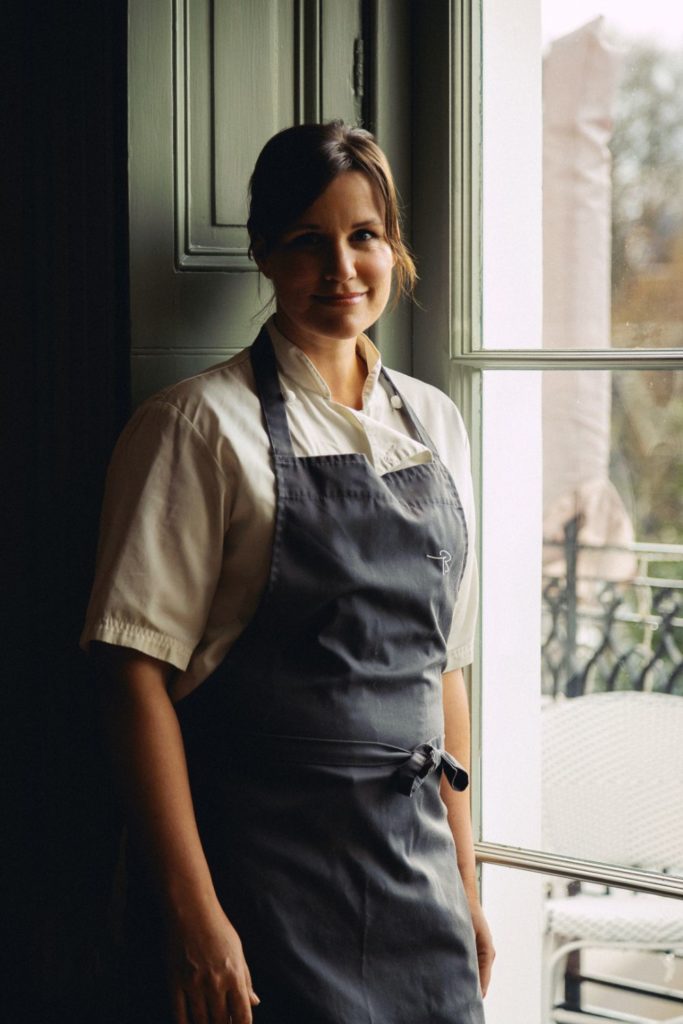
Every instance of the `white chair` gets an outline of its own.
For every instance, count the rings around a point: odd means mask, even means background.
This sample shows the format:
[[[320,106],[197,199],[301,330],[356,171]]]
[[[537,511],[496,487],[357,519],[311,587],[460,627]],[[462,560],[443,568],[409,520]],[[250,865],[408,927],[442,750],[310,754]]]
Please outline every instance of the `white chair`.
[[[599,862],[683,875],[683,698],[673,695],[629,691],[597,694],[555,701],[543,710],[543,826],[545,850]],[[657,1024],[683,1024],[683,992],[669,987],[665,976],[662,984],[604,975],[581,975],[580,954],[590,947],[661,953],[671,958],[683,955],[683,901],[617,890],[585,891],[600,887],[590,886],[573,895],[549,898],[546,904],[546,976],[544,980],[544,1024],[605,1024],[609,1022],[655,1024],[655,1019],[633,1013],[582,1005],[581,985],[590,980],[613,989],[650,996],[664,1012],[671,1010],[675,1016],[656,1017]],[[565,983],[565,998],[556,999],[562,978]]]

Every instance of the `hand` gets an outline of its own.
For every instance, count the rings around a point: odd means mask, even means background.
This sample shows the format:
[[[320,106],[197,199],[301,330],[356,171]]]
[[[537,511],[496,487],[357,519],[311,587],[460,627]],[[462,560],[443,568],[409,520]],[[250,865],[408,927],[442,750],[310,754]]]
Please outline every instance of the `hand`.
[[[260,1002],[253,990],[251,978],[238,935],[217,901],[207,913],[171,925],[168,955],[170,993],[176,1024],[253,1024],[252,1008]]]
[[[487,992],[490,981],[493,963],[496,954],[490,930],[482,909],[478,900],[470,902],[470,908],[475,936],[475,940],[479,970],[480,984],[483,997]]]

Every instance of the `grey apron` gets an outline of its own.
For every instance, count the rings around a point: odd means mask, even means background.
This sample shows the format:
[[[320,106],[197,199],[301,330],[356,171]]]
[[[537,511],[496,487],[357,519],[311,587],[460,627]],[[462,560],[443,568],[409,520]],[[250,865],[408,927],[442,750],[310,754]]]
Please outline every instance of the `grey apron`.
[[[458,790],[468,785],[465,771],[443,748],[442,676],[453,609],[466,559],[467,535],[463,511],[454,483],[416,417],[401,400],[410,431],[432,451],[432,461],[379,476],[363,455],[294,456],[270,338],[264,329],[251,349],[256,385],[270,439],[277,486],[277,510],[269,581],[257,612],[215,673],[178,705],[199,828],[218,897],[241,938],[261,1005],[255,1009],[255,1024],[483,1024],[472,925],[439,786],[441,774]],[[383,370],[381,382],[391,396],[398,394]]]

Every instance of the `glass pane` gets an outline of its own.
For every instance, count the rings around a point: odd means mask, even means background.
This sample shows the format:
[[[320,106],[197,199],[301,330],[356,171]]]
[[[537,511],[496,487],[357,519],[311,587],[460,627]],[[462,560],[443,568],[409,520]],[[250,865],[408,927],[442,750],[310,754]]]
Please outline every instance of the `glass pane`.
[[[683,110],[683,19],[667,0],[637,4],[614,0],[522,0],[505,13],[503,0],[484,0],[483,101],[484,137],[483,156],[484,344],[489,348],[622,349],[683,347]]]
[[[484,864],[482,889],[484,908],[493,932],[497,953],[491,984],[485,1003],[487,1024],[551,1024],[551,1008],[562,1006],[567,1014],[580,1005],[584,1011],[614,1012],[654,1021],[669,1021],[683,1014],[683,958],[680,954],[683,934],[683,912],[679,899],[641,894]],[[617,943],[643,944],[641,949],[617,947]],[[564,948],[571,943],[586,942],[580,950]],[[580,976],[594,979],[579,982]]]
[[[485,840],[542,849],[582,858],[683,874],[683,816],[678,813],[683,785],[683,438],[683,371],[489,371],[483,376],[482,659],[482,737],[483,833]]]

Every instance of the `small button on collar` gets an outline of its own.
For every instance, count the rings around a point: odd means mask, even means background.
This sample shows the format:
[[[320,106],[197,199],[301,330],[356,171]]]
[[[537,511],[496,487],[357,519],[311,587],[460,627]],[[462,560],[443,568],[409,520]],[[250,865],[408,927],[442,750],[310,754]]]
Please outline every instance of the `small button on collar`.
[[[392,395],[390,401],[394,409],[400,409],[403,407],[403,403],[401,399],[398,395]]]

